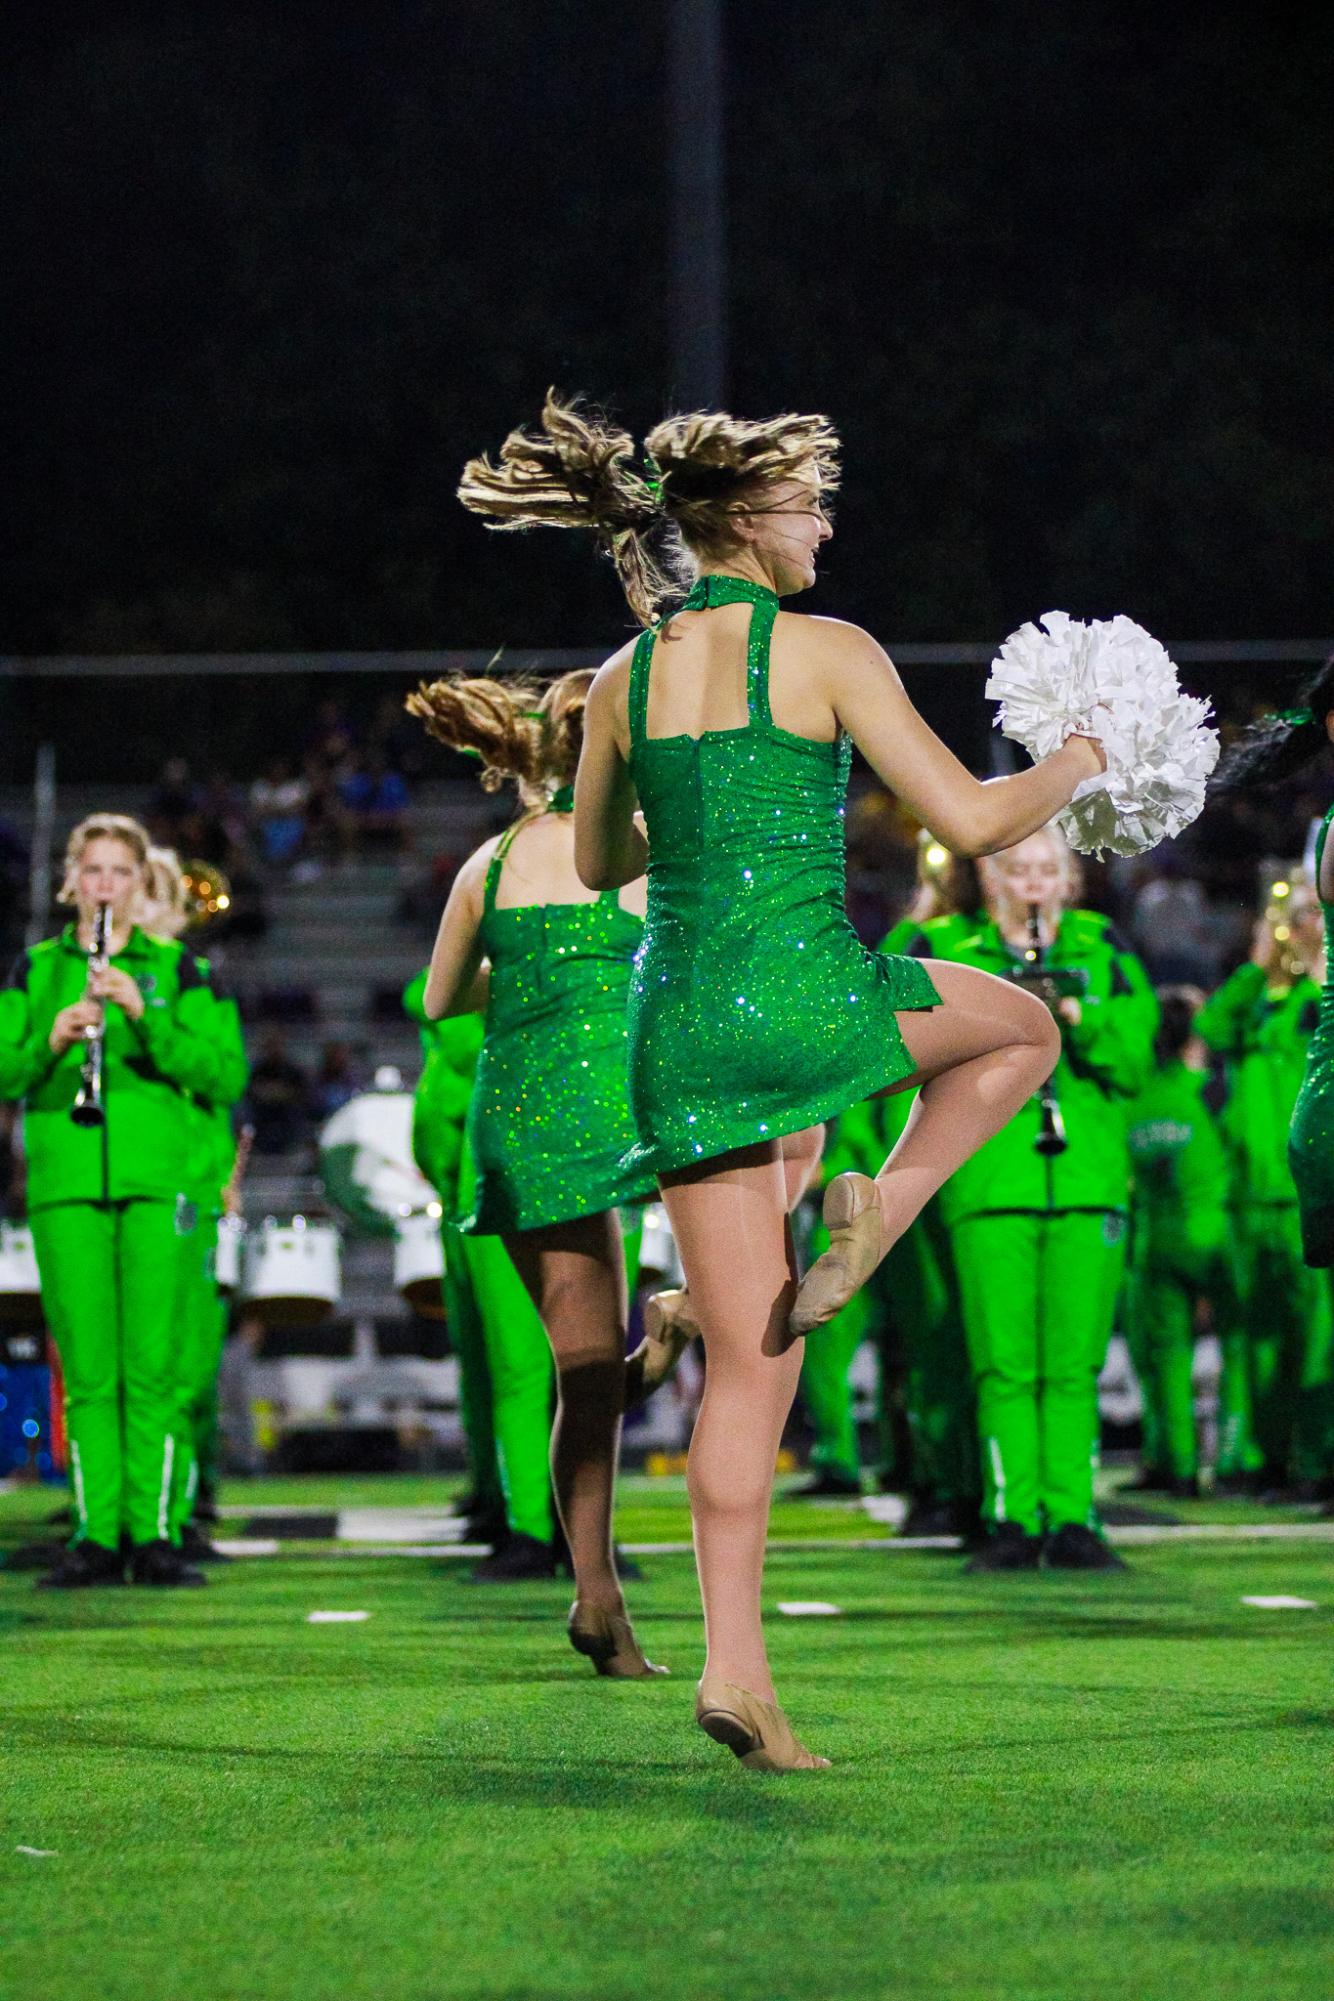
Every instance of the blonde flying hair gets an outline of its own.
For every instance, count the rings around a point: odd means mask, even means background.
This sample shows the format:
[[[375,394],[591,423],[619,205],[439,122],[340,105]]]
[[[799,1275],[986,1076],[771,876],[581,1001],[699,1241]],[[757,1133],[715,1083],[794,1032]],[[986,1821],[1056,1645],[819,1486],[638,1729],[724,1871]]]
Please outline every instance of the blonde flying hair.
[[[585,704],[595,670],[582,668],[545,685],[530,680],[450,677],[423,684],[405,698],[405,709],[423,722],[429,734],[452,749],[479,756],[482,762],[481,784],[489,792],[496,792],[508,780],[515,780],[524,807],[544,806],[554,791],[573,781],[582,745]]]
[[[632,610],[642,625],[652,625],[663,604],[692,581],[697,567],[725,558],[737,546],[736,517],[771,510],[775,489],[796,479],[814,477],[824,493],[837,487],[839,437],[823,416],[787,414],[760,421],[741,420],[720,411],[670,416],[648,433],[642,465],[635,466],[635,439],[594,409],[549,390],[537,429],[516,429],[506,438],[495,461],[484,454],[467,462],[458,491],[460,501],[495,529],[512,531],[541,526],[590,530],[613,562]]]
[[[87,846],[96,838],[109,838],[121,842],[132,852],[139,867],[147,874],[150,848],[150,836],[140,822],[128,815],[104,812],[88,815],[73,828],[68,838],[63,864],[64,875],[56,901],[68,906],[77,902],[77,869]]]

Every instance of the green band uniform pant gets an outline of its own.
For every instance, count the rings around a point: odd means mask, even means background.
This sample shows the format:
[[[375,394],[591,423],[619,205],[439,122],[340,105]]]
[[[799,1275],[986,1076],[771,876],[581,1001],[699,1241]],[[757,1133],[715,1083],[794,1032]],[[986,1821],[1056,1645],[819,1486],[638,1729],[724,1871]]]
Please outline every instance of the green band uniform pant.
[[[79,1537],[115,1550],[123,1526],[136,1544],[170,1538],[176,1377],[173,1348],[180,1250],[174,1201],[145,1199],[108,1203],[60,1203],[35,1210],[30,1219],[41,1278],[44,1313],[60,1354]]]
[[[554,1367],[545,1330],[499,1236],[464,1235],[449,1224],[444,1231],[448,1324],[464,1384],[464,1422],[481,1495],[487,1492],[486,1481],[494,1476],[510,1531],[550,1543],[554,1532],[554,1511],[548,1462],[554,1394]],[[482,1434],[489,1410],[491,1441],[489,1454]]]
[[[193,1513],[203,1462],[216,1430],[216,1388],[226,1328],[227,1306],[216,1285],[217,1214],[202,1212],[192,1228],[181,1235],[175,1333],[174,1461],[171,1506],[172,1539],[176,1541]]]
[[[1259,1465],[1275,1480],[1318,1481],[1329,1472],[1334,1441],[1334,1393],[1331,1389],[1331,1305],[1328,1274],[1304,1264],[1298,1210],[1294,1205],[1257,1205],[1234,1213],[1234,1252],[1238,1301],[1238,1321],[1246,1364],[1254,1444]]]
[[[1096,1526],[1092,1489],[1099,1437],[1097,1381],[1106,1353],[1123,1266],[1124,1220],[1112,1212],[1022,1212],[977,1214],[954,1225],[951,1234],[964,1325],[976,1388],[985,1521],[1016,1522],[1029,1534],[1074,1523]]]

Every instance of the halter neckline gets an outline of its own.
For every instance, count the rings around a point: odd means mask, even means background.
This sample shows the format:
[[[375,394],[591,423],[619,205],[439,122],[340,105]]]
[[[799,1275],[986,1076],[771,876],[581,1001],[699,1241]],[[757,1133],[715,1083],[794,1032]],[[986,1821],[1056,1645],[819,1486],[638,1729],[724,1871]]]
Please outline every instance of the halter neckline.
[[[766,586],[722,573],[708,573],[698,578],[680,608],[684,611],[709,608],[731,603],[744,602],[769,606],[777,610],[779,603],[778,595]]]
[[[572,782],[557,789],[550,797],[545,810],[566,814],[574,811],[574,786]]]

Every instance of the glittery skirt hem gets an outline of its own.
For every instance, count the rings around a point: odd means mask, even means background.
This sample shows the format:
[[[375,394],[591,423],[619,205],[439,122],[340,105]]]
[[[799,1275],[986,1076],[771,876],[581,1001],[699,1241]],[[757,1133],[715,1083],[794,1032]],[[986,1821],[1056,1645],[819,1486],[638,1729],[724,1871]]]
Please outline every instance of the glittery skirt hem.
[[[622,1206],[630,1207],[653,1199],[658,1191],[652,1173],[638,1169],[621,1173],[614,1188],[591,1191],[571,1206],[570,1198],[560,1205],[561,1214],[523,1208],[503,1187],[488,1191],[484,1179],[479,1182],[473,1207],[468,1214],[457,1219],[456,1226],[462,1235],[490,1236],[515,1234],[576,1220]]]
[[[883,1058],[872,1070],[853,1078],[834,1095],[827,1091],[762,1122],[765,1129],[740,1132],[704,1152],[697,1152],[695,1143],[684,1144],[667,1139],[657,1143],[641,1140],[622,1157],[621,1166],[626,1175],[648,1171],[657,1176],[697,1166],[745,1147],[780,1138],[827,1121],[911,1076],[914,1066],[905,1044],[900,1044],[903,1062]]]

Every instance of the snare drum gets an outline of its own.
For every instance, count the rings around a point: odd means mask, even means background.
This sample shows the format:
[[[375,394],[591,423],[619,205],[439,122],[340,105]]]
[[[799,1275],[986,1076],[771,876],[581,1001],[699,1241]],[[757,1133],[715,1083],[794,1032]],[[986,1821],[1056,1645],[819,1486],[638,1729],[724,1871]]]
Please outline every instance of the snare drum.
[[[339,1236],[333,1224],[297,1215],[289,1222],[267,1217],[260,1228],[246,1232],[243,1261],[243,1296],[263,1321],[277,1325],[311,1324],[326,1319],[341,1296],[341,1266]]]
[[[661,1202],[646,1204],[644,1211],[639,1263],[641,1282],[660,1281],[667,1289],[685,1285],[685,1276],[666,1208]]]
[[[441,1235],[441,1206],[433,1203],[428,1209],[401,1215],[396,1224],[393,1273],[395,1289],[418,1315],[429,1320],[444,1320],[445,1314],[442,1291],[444,1256]]]
[[[241,1282],[242,1250],[245,1228],[244,1220],[240,1216],[223,1215],[218,1223],[215,1263],[215,1280],[220,1291],[229,1295],[237,1292]]]
[[[33,1318],[39,1310],[41,1284],[30,1228],[25,1224],[0,1220],[0,1321],[13,1321]]]

